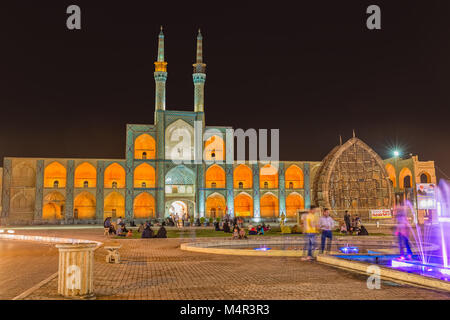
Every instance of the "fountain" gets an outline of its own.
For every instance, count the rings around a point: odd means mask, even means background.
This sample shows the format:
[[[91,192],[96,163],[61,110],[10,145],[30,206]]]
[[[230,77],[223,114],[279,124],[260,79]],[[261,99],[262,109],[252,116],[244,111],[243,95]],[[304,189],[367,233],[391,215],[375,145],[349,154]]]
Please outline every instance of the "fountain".
[[[449,259],[448,261],[449,254],[448,250],[449,246],[450,224],[450,186],[442,179],[435,191],[435,204],[437,215],[437,219],[432,219],[432,223],[427,224],[423,226],[423,233],[421,225],[415,224],[415,228],[410,226],[411,233],[415,241],[417,248],[418,254],[414,260],[405,260],[403,256],[391,259],[391,267],[404,271],[433,277],[448,281],[450,276]],[[440,250],[431,251],[425,250],[424,243],[432,243],[438,246]],[[411,212],[414,212],[414,208],[411,203],[407,203],[407,206]]]
[[[431,201],[436,213],[431,221],[422,226],[418,224],[414,206],[410,202],[406,202],[404,208],[397,208],[402,215],[397,216],[401,224],[406,224],[410,234],[415,241],[410,244],[413,254],[405,256],[397,254],[382,254],[369,250],[367,255],[356,254],[350,250],[349,246],[338,248],[345,255],[336,255],[335,257],[348,260],[359,261],[367,263],[373,263],[403,272],[424,276],[446,281],[450,281],[449,255],[450,239],[450,187],[445,181],[441,180],[439,184],[435,189],[434,196],[424,201]],[[403,219],[405,211],[409,217],[413,217],[414,224],[412,225]]]

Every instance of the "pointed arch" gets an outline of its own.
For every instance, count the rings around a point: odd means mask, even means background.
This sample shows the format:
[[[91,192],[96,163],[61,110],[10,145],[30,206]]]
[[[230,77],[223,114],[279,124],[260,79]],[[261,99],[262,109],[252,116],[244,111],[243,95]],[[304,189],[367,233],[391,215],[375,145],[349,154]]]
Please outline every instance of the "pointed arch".
[[[141,164],[135,168],[134,173],[134,187],[137,188],[154,188],[155,186],[155,169],[150,165],[146,163]]]
[[[205,182],[206,188],[225,188],[226,186],[225,170],[221,167],[218,165],[214,164],[207,169],[205,176]]]
[[[420,183],[431,183],[431,176],[428,172],[424,171],[419,174],[419,179]]]
[[[396,174],[396,173],[395,169],[393,165],[389,163],[387,163],[385,167],[386,170],[390,180],[391,181],[394,188],[397,187]]]
[[[46,166],[46,167],[44,171],[44,187],[47,188],[65,188],[66,184],[66,168],[60,163],[56,161],[55,161]]]
[[[77,212],[76,216],[74,215],[75,218],[80,219],[95,219],[96,215],[96,201],[95,197],[89,192],[85,191],[77,195],[75,199],[74,200],[74,213]]]
[[[109,193],[105,199],[104,200],[104,220],[108,217],[112,217],[113,219],[117,217],[124,217],[125,213],[125,199],[123,195],[118,192],[114,191],[110,193]]]
[[[165,133],[165,158],[173,160],[194,160],[194,130],[192,126],[182,119],[178,119],[172,123],[166,128]]]
[[[274,189],[278,188],[278,172],[277,168],[270,164],[265,164],[260,170],[260,188],[270,189]]]
[[[74,184],[76,188],[95,188],[96,186],[96,169],[93,165],[88,162],[84,162],[77,166],[75,173]]]
[[[253,175],[252,171],[250,167],[244,164],[240,164],[234,169],[233,178],[234,184],[234,188],[242,188],[246,189],[248,188],[252,188],[253,182]],[[242,187],[239,186],[241,185]]]
[[[218,218],[218,217],[222,218],[225,213],[226,208],[226,204],[225,197],[222,195],[216,192],[208,196],[206,203],[206,215],[207,217]]]
[[[195,181],[195,177],[193,171],[185,166],[184,165],[180,165],[175,167],[168,171],[166,175],[165,180],[166,185],[193,185]]]
[[[150,194],[146,192],[141,192],[134,200],[133,208],[134,212],[134,218],[154,218],[155,216],[155,201],[154,197]]]
[[[34,168],[28,163],[24,162],[22,162],[12,167],[12,181],[11,186],[16,187],[35,187],[36,183],[36,172]]]
[[[254,216],[253,215],[253,198],[245,192],[242,192],[236,196],[234,200],[234,206],[235,216],[250,217]]]
[[[44,205],[42,209],[42,218],[46,220],[53,220],[55,219],[60,220],[64,218],[65,210],[65,198],[60,192],[54,191],[44,196]]]
[[[413,176],[410,169],[406,167],[405,167],[400,171],[399,176],[399,186],[401,189],[408,188],[412,188],[413,181],[412,178]]]
[[[155,140],[151,135],[147,134],[141,134],[135,139],[134,146],[134,158],[137,159],[155,159],[156,151],[156,145]]]
[[[269,192],[264,194],[261,198],[260,202],[261,206],[261,217],[264,218],[269,218],[278,217],[279,215],[279,209],[278,198],[273,194]]]
[[[208,161],[214,161],[212,160],[220,161],[224,161],[225,159],[225,143],[222,137],[221,137],[217,135],[213,135],[207,139],[204,144],[204,159]]]
[[[120,164],[116,163],[112,163],[105,169],[104,176],[104,187],[107,188],[125,188],[126,182],[126,175],[125,170]]]
[[[304,187],[304,177],[302,169],[300,168],[296,165],[292,165],[288,167],[288,168],[285,172],[285,185],[286,189],[290,189],[294,188],[295,189]]]
[[[289,218],[293,218],[297,216],[297,212],[303,210],[304,210],[304,198],[299,194],[295,192],[289,194],[286,198],[286,216]]]
[[[28,212],[33,212],[34,210],[34,202],[32,197],[31,197],[23,191],[22,191],[13,196],[11,200],[11,209],[15,212],[23,213]]]

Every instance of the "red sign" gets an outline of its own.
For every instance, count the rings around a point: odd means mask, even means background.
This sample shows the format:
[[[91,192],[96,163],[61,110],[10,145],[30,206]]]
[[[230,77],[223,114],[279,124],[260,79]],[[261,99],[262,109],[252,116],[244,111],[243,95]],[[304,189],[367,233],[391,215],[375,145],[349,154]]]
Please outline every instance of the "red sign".
[[[392,214],[390,209],[376,209],[370,211],[371,217],[373,219],[377,219],[392,218]]]

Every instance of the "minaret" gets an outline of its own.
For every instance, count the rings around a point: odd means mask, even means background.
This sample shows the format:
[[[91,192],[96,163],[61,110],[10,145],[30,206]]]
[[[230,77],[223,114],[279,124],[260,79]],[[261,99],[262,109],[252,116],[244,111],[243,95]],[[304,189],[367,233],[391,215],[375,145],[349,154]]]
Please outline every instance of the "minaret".
[[[158,52],[157,61],[153,64],[155,64],[155,68],[154,77],[156,86],[155,97],[155,111],[161,110],[165,110],[166,83],[167,77],[167,62],[164,61],[164,36],[161,25],[161,30],[159,34],[158,48]]]
[[[202,52],[202,36],[199,28],[198,32],[197,41],[196,62],[193,66],[194,97],[194,112],[204,112],[204,86],[206,79],[206,64],[203,63]]]

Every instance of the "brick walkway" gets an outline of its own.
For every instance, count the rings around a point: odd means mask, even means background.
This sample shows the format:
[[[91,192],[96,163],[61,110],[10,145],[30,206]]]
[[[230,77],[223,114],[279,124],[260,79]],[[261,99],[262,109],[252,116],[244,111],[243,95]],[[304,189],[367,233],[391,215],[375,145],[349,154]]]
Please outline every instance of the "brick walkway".
[[[0,240],[0,299],[11,299],[20,294],[34,285],[40,282],[56,272],[58,267],[58,259],[57,250],[53,245],[43,244],[38,244],[29,242]]]
[[[105,251],[101,248],[96,251],[95,258],[94,284],[97,299],[144,299],[148,300],[171,299],[309,299],[450,299],[450,294],[407,286],[383,282],[380,290],[367,290],[365,276],[319,264],[315,262],[301,262],[298,258],[276,257],[252,257],[219,255],[187,252],[179,249],[180,243],[192,240],[186,239],[154,239],[148,240],[119,240],[124,245],[121,249],[122,264],[106,264],[105,259]],[[26,299],[60,299],[56,296],[57,284],[55,279],[33,293]],[[102,231],[93,229],[76,231],[52,231],[54,235],[70,237],[88,238],[102,241],[104,238],[97,236]]]

